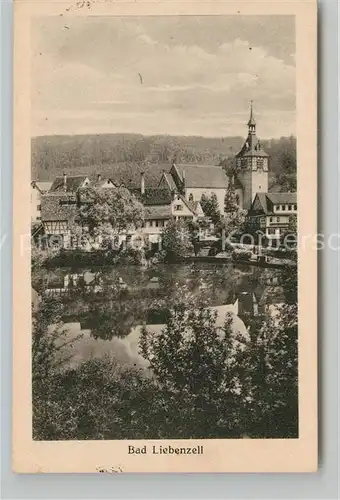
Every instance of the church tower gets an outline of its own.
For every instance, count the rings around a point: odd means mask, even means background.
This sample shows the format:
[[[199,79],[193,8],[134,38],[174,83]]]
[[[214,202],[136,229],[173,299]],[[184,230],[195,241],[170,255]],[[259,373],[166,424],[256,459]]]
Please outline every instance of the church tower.
[[[256,124],[253,113],[253,106],[251,100],[250,117],[247,125],[248,127],[248,136],[241,150],[236,156],[236,162],[237,178],[242,186],[242,207],[247,210],[249,210],[257,192],[268,192],[268,176],[269,156],[263,149],[259,140],[256,135]]]

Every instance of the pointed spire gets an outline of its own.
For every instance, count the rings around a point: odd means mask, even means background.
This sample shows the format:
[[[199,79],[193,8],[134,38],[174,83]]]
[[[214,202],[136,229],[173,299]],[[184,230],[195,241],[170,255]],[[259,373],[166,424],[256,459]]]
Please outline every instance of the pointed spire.
[[[255,118],[254,120],[253,113],[253,100],[251,100],[250,103],[250,117],[247,125],[249,126],[247,127],[255,127],[256,125]]]

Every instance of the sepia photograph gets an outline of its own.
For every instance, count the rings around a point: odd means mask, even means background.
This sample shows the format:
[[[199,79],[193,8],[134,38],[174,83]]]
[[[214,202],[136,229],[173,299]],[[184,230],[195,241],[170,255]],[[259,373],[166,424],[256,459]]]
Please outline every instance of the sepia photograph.
[[[302,424],[300,387],[305,337],[301,340],[301,312],[313,307],[313,296],[306,308],[306,273],[302,281],[300,266],[308,264],[308,254],[301,259],[301,229],[308,210],[308,202],[300,202],[301,191],[312,201],[314,177],[312,145],[310,184],[302,179],[308,170],[301,150],[308,142],[308,132],[300,135],[297,89],[297,17],[292,13],[249,13],[232,10],[222,15],[136,15],[93,15],[93,2],[79,2],[68,7],[62,3],[54,15],[37,12],[29,18],[29,55],[25,64],[29,82],[29,112],[26,119],[30,172],[26,187],[30,206],[22,204],[22,217],[30,218],[30,230],[19,246],[29,267],[30,308],[29,329],[29,372],[30,409],[24,413],[29,419],[31,440],[36,444],[70,446],[82,442],[121,442],[119,460],[96,462],[96,472],[144,471],[138,458],[154,456],[161,470],[177,470],[173,461],[195,454],[193,465],[183,470],[204,470],[203,458],[213,454],[213,442],[236,443],[292,442],[299,444],[306,425]],[[312,400],[309,407],[312,437],[316,415]],[[312,385],[314,358],[309,354]],[[309,265],[312,286],[315,267]],[[312,328],[310,336],[311,349],[315,347]]]
[[[32,207],[32,352],[33,438],[40,440],[91,439],[298,438],[297,275],[296,242],[298,208],[297,197],[295,114],[295,25],[293,16],[227,17],[173,17],[85,19],[39,18],[32,20]]]

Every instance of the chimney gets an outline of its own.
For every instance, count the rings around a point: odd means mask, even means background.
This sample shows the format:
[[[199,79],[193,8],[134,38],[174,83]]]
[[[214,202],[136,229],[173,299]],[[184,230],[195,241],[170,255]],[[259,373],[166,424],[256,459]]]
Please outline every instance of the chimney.
[[[100,175],[102,174],[98,174],[97,177],[97,182],[101,181],[102,176]]]
[[[67,190],[67,175],[64,171],[63,176],[63,186],[65,193]]]
[[[140,186],[141,191],[141,195],[144,195],[145,193],[145,174],[142,170],[141,175],[141,188]]]

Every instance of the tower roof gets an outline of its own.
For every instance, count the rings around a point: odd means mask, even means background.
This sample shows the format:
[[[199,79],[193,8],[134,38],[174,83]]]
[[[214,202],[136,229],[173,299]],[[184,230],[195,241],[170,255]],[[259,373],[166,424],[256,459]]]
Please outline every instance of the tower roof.
[[[251,101],[250,110],[250,115],[248,123],[247,122],[248,128],[248,136],[242,148],[236,156],[237,157],[268,157],[269,155],[264,151],[260,142],[256,135],[256,122],[254,118],[253,111],[253,101]]]
[[[247,126],[248,124],[248,127],[252,126],[256,126],[256,122],[253,115],[253,101],[251,101],[250,110],[250,116]]]

